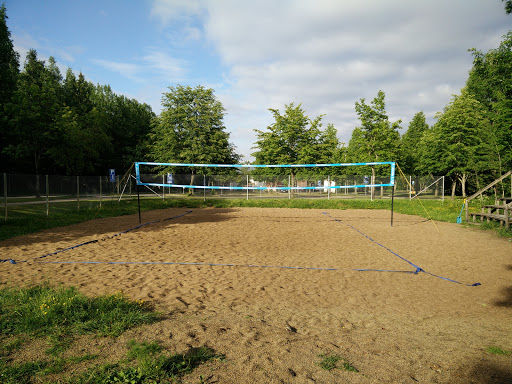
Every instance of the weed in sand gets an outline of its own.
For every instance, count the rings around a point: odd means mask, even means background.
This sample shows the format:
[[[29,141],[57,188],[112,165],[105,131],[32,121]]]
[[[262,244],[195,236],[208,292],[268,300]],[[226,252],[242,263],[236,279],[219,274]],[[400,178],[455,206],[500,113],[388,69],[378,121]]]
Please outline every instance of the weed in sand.
[[[492,346],[487,348],[487,352],[491,354],[497,355],[506,356],[512,355],[512,351],[502,349],[502,348],[496,346]]]
[[[345,359],[335,354],[329,355],[322,354],[317,357],[321,357],[321,361],[317,363],[322,369],[330,371],[334,369],[341,369],[346,371],[355,372],[360,372],[354,366]]]

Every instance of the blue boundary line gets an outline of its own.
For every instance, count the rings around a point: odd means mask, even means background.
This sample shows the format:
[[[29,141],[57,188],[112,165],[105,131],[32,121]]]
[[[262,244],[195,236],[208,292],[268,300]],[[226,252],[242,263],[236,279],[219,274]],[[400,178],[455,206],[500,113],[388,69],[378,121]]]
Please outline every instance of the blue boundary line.
[[[179,218],[192,213],[191,209],[180,215],[164,219],[141,224],[137,226],[115,234],[111,236],[107,237],[107,239],[111,239],[134,230],[138,229],[147,225],[163,221]],[[51,256],[86,245],[96,243],[100,240],[92,240],[86,242],[69,247],[55,252],[49,253],[29,260],[36,260]],[[17,261],[11,258],[7,259],[0,259],[0,263],[7,262],[12,264],[16,264],[21,263],[29,261],[27,260]]]
[[[416,265],[410,261],[399,255],[395,252],[391,250],[387,247],[381,244],[370,237],[355,227],[340,220],[335,218],[326,212],[322,213],[326,215],[335,221],[343,224],[353,229],[368,239],[397,257],[406,262],[415,268],[415,271],[410,271],[409,273],[417,274],[420,272],[451,282],[467,286],[478,286],[482,284],[480,283],[468,284],[434,274],[426,271],[422,268]],[[391,272],[402,272],[400,271],[381,270],[371,269],[356,269],[359,271],[368,271]]]

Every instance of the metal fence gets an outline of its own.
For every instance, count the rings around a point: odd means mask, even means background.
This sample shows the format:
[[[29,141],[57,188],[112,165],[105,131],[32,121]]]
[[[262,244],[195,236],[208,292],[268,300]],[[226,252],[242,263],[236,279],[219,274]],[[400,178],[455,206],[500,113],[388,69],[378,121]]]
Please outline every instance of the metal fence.
[[[193,198],[242,198],[247,199],[270,198],[315,198],[338,199],[355,198],[378,199],[391,198],[393,191],[395,197],[412,199],[417,197],[444,199],[444,176],[416,176],[396,177],[394,187],[378,187],[373,188],[367,187],[352,187],[368,184],[372,181],[368,175],[329,175],[293,177],[289,175],[257,175],[249,174],[227,175],[207,175],[173,174],[173,184],[202,186],[198,189],[165,187],[159,186],[139,187],[140,198],[167,198],[189,196]],[[6,219],[10,207],[32,204],[39,204],[45,206],[47,216],[50,211],[50,206],[58,202],[76,202],[77,210],[82,205],[93,202],[101,207],[102,201],[136,198],[137,192],[134,177],[80,176],[10,174],[3,173],[0,179],[0,189],[3,193],[3,204]],[[143,174],[140,178],[146,182],[165,184],[167,175],[153,174]],[[389,176],[377,176],[373,184],[389,183]],[[259,190],[239,189],[241,187],[265,187]],[[222,189],[210,189],[203,187],[225,187]],[[290,191],[289,187],[297,188]]]

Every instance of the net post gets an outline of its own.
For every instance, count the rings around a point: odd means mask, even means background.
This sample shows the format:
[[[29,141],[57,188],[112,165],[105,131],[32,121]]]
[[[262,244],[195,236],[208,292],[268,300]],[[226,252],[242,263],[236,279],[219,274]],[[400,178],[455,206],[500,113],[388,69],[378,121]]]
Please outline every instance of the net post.
[[[137,183],[136,185],[137,194],[138,208],[139,224],[141,224],[141,214],[140,203],[140,199],[139,186]]]
[[[49,182],[48,175],[45,175],[46,187],[46,215],[48,218],[49,214]]]
[[[5,213],[5,217],[4,221],[7,222],[8,214],[7,198],[8,194],[7,189],[7,175],[4,171],[3,175],[4,185],[3,184],[4,192],[4,203]]]
[[[393,225],[393,220],[394,204],[394,194],[395,186],[393,185],[391,186],[392,190],[392,194],[391,209],[391,228]]]
[[[76,178],[77,192],[77,209],[80,210],[80,194],[79,181],[79,177],[77,174]]]

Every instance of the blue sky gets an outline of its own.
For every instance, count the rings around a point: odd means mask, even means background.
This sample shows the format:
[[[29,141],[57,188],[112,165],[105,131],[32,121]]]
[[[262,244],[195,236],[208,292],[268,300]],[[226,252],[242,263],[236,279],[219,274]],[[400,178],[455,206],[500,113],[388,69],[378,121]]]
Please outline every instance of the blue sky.
[[[387,110],[392,122],[402,118],[402,134],[416,112],[424,111],[430,124],[435,122],[434,117],[463,86],[472,63],[472,55],[466,51],[473,47],[485,52],[497,46],[512,24],[512,16],[506,16],[501,0],[268,0],[100,0],[77,1],[51,0],[6,0],[8,23],[15,47],[23,60],[28,49],[35,48],[41,60],[54,56],[63,73],[69,66],[76,73],[82,72],[92,83],[109,84],[115,92],[150,104],[156,113],[160,113],[162,92],[178,84],[213,88],[226,109],[225,125],[237,150],[249,161],[255,139],[254,129],[264,130],[273,120],[268,108],[284,109],[286,103],[300,103],[312,119],[324,113],[323,124],[333,123],[342,142],[348,143],[352,131],[358,124],[353,104],[361,98],[371,101],[380,89],[386,93]]]

